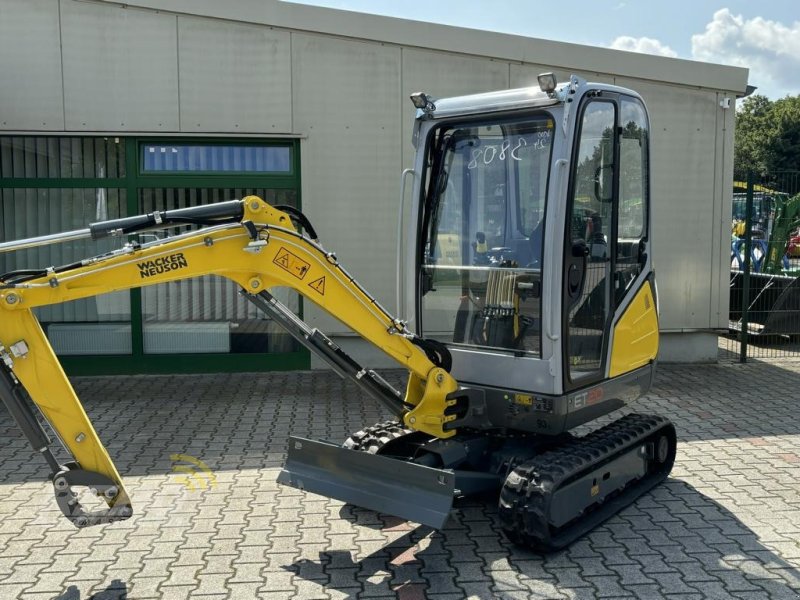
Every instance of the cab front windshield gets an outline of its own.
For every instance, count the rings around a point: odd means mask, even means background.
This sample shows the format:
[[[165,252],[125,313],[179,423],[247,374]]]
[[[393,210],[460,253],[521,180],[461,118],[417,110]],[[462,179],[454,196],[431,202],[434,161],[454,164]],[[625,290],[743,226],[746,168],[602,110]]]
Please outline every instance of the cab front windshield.
[[[499,120],[442,125],[430,135],[425,176],[420,279],[420,329],[423,335],[447,342],[539,355],[541,330],[541,273],[546,197],[554,122],[550,115],[542,114],[520,120]]]

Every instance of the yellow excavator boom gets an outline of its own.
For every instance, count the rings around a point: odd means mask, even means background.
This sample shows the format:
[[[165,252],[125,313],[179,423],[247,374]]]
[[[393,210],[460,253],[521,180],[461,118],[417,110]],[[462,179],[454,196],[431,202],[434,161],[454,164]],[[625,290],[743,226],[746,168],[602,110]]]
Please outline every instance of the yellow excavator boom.
[[[26,419],[20,388],[26,391],[76,462],[66,468],[56,463],[47,449],[39,447],[53,467],[56,492],[61,508],[79,526],[130,517],[130,499],[113,462],[94,429],[35,316],[35,308],[116,291],[207,275],[219,275],[237,283],[246,295],[254,297],[276,287],[290,287],[332,315],[408,369],[409,377],[405,397],[390,403],[408,427],[445,439],[456,432],[447,425],[457,418],[449,409],[457,404],[454,394],[459,388],[437,350],[446,353],[431,342],[419,339],[369,295],[340,265],[334,254],[324,250],[318,242],[298,232],[290,214],[250,195],[237,203],[227,203],[233,216],[217,224],[148,244],[127,243],[122,249],[59,269],[49,269],[35,277],[17,277],[13,272],[0,278],[0,355],[6,383],[3,399],[18,421]],[[168,211],[91,225],[89,232],[95,238],[169,225]],[[73,485],[91,486],[107,499],[111,511],[93,515],[80,509],[71,493]],[[28,430],[37,428],[35,423],[28,422]]]

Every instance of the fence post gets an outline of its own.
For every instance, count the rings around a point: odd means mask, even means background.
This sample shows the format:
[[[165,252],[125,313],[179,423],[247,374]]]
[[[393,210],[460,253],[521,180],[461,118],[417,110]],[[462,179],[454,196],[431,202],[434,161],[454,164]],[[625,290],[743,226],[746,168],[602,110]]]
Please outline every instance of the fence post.
[[[745,253],[743,269],[742,286],[742,308],[740,342],[740,362],[744,363],[747,359],[749,324],[750,288],[751,257],[752,249],[752,233],[753,207],[754,199],[753,195],[754,179],[754,175],[752,171],[748,171],[747,178],[745,221]]]

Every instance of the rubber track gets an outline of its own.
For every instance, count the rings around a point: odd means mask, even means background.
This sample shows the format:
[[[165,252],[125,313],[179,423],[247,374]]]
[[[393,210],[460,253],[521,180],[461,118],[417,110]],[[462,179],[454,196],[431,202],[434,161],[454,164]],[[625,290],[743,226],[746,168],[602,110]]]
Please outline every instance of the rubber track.
[[[388,443],[391,441],[414,432],[397,421],[386,421],[366,428],[355,433],[348,437],[343,444],[344,448],[376,454]]]
[[[548,518],[553,493],[562,485],[586,472],[599,467],[603,463],[649,437],[661,429],[674,429],[666,418],[655,415],[629,414],[589,434],[536,457],[518,466],[509,475],[501,492],[499,503],[499,515],[502,527],[510,540],[517,544],[538,550],[551,551],[563,547],[616,512],[594,516],[599,521],[588,527],[581,527],[582,518],[553,533]],[[638,494],[619,506],[618,510],[667,476],[674,460],[674,438],[669,458],[658,472],[650,474],[627,487],[635,488],[638,483],[646,483]],[[581,517],[593,516],[591,511]],[[576,535],[569,535],[569,530],[574,530]]]

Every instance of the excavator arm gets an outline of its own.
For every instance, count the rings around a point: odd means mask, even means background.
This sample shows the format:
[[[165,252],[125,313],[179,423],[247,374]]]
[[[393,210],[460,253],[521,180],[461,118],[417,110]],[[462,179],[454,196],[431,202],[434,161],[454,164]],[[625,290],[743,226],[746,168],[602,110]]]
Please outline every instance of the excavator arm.
[[[17,271],[0,276],[0,397],[35,449],[42,452],[51,468],[57,501],[64,514],[80,527],[127,518],[132,514],[131,503],[120,476],[68,380],[32,309],[105,293],[213,274],[237,282],[244,295],[285,323],[296,336],[324,348],[337,371],[347,373],[390,408],[409,427],[439,438],[451,437],[464,411],[459,407],[461,390],[449,372],[449,356],[445,347],[417,337],[372,298],[319,242],[306,217],[289,207],[275,208],[254,195],[239,201],[153,213],[92,224],[85,230],[0,244],[0,252],[86,237],[126,236],[144,230],[187,224],[202,225],[199,229],[146,244],[128,243],[118,250],[69,265],[36,271]],[[274,287],[291,287],[407,368],[410,374],[404,396],[372,372],[360,368],[321,334],[303,323],[268,293]],[[75,461],[61,465],[51,452],[49,438],[27,400],[32,401]],[[109,509],[91,512],[82,507],[74,490],[79,486],[88,487],[105,499]]]

